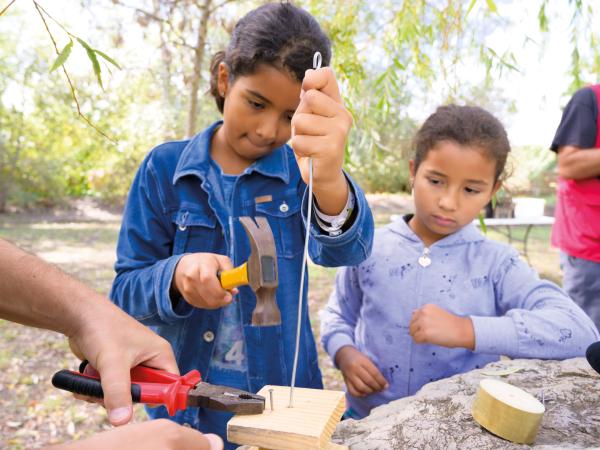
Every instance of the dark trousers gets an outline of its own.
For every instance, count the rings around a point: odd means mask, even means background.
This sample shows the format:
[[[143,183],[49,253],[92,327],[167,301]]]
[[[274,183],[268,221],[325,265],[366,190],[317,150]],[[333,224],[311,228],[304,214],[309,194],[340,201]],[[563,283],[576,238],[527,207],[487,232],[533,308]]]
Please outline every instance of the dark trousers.
[[[560,263],[563,274],[563,288],[567,293],[590,317],[600,330],[600,263],[572,256],[560,251]]]

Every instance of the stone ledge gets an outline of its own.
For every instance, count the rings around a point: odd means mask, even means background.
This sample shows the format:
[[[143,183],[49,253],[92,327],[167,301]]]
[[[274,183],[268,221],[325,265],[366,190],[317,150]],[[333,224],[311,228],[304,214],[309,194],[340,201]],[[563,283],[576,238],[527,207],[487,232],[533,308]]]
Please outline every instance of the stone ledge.
[[[398,400],[374,409],[369,416],[359,421],[349,420],[341,422],[337,427],[333,437],[334,442],[347,445],[352,449],[409,449],[478,450],[531,448],[542,450],[600,448],[600,376],[592,369],[584,358],[574,358],[562,361],[518,359],[494,362],[483,368],[427,384],[416,395]],[[491,434],[478,425],[471,416],[471,407],[480,379],[488,377],[482,372],[515,368],[522,368],[518,372],[505,376],[495,377],[525,390],[544,402],[546,410],[535,444],[531,446],[513,444]]]

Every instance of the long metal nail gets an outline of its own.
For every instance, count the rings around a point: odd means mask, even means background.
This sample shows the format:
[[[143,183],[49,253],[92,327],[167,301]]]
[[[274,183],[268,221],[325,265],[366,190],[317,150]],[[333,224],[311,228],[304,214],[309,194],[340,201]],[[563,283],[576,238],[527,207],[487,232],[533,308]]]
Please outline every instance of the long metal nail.
[[[270,401],[270,408],[272,411],[274,410],[273,405],[273,389],[271,388],[269,389]]]

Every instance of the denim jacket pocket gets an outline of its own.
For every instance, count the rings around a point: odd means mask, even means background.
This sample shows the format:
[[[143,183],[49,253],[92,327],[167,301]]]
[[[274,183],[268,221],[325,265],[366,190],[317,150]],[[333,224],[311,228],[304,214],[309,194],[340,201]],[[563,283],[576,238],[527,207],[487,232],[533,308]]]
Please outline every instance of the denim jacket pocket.
[[[286,258],[292,258],[298,255],[302,250],[304,232],[302,218],[300,212],[301,204],[301,200],[294,191],[294,195],[290,195],[276,198],[269,202],[261,203],[255,205],[256,211],[256,215],[266,216],[273,232],[278,256]]]
[[[281,325],[263,327],[259,327],[247,324],[243,326],[246,346],[248,366],[248,377],[251,391],[261,389],[265,384],[280,385],[288,384],[283,343],[283,331]]]
[[[205,213],[186,209],[181,209],[173,215],[172,220],[176,228],[173,246],[173,255],[177,254],[197,252],[207,252],[214,253],[216,249],[218,240],[215,235],[216,229],[216,217],[210,212]]]

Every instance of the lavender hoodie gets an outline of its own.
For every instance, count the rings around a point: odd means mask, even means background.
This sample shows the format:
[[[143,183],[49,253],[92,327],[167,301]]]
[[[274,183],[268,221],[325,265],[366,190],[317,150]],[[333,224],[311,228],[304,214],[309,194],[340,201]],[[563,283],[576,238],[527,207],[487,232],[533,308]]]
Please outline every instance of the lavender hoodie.
[[[562,359],[584,355],[587,346],[599,339],[598,331],[587,315],[554,283],[540,279],[535,271],[521,260],[516,250],[505,244],[488,240],[471,224],[433,244],[428,249],[407,224],[408,216],[377,230],[371,256],[358,266],[341,268],[337,274],[335,288],[326,307],[320,312],[322,344],[332,358],[342,346],[351,345],[367,355],[390,383],[387,390],[360,398],[347,394],[347,400],[354,413],[361,417],[367,416],[372,408],[415,393],[426,383],[481,367],[503,355],[516,358]],[[413,310],[428,303],[435,304],[459,316],[469,316],[473,323],[475,335],[475,349],[447,348],[435,345],[414,343],[408,331]]]

